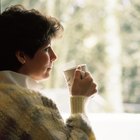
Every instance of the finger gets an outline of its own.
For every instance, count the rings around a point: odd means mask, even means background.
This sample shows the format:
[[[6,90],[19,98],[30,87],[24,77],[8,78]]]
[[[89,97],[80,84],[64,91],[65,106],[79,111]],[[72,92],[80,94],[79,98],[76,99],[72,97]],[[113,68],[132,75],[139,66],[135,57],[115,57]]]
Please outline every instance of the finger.
[[[85,77],[91,77],[92,79],[92,77],[91,73],[86,71],[85,73]]]
[[[74,79],[78,79],[81,78],[81,73],[79,69],[76,69],[74,73]]]
[[[89,79],[89,81],[92,81],[93,82],[94,80],[93,77],[90,72],[85,72],[85,75],[84,78]],[[91,79],[91,80],[90,80]]]
[[[81,78],[82,80],[85,76],[85,72],[84,71],[80,71],[81,73]]]
[[[89,83],[89,82],[92,83],[93,83],[93,79],[91,75],[90,74],[86,72],[85,75],[84,80]]]
[[[85,76],[85,71],[82,71],[80,66],[79,65],[76,69],[76,71],[81,71],[80,72],[80,78],[79,76],[79,72],[78,73],[78,77],[77,78],[83,79]]]
[[[97,85],[94,83],[92,83],[86,95],[89,97],[90,96],[96,93],[97,91],[97,87],[96,89]]]
[[[92,88],[92,95],[96,93],[97,91],[97,86],[94,82]]]

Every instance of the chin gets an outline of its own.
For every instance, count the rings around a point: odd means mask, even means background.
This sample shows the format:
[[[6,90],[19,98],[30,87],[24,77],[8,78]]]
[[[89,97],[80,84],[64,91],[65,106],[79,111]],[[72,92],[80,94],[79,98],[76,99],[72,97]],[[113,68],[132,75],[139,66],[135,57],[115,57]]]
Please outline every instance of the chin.
[[[44,80],[48,78],[49,78],[50,74],[50,71],[46,71],[44,72],[39,74],[38,76],[38,80]]]
[[[44,73],[46,74],[39,75],[31,78],[33,78],[33,79],[41,81],[39,80],[45,80],[50,76],[49,73]]]

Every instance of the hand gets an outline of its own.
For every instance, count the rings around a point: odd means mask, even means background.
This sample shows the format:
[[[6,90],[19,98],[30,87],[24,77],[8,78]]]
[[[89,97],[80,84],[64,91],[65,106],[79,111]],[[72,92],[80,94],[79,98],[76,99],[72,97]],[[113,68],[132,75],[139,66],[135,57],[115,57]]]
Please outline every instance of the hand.
[[[93,79],[90,73],[88,72],[81,71],[80,69],[76,69],[74,75],[73,81],[71,89],[71,94],[74,96],[84,96],[88,97],[92,95],[97,92],[96,87],[96,85],[93,81]],[[84,76],[80,73],[85,73]]]

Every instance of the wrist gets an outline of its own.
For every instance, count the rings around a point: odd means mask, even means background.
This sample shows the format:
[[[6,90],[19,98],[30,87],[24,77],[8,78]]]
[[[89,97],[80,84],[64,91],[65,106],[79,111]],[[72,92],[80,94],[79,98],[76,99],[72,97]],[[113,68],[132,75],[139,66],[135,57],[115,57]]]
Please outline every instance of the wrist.
[[[86,96],[71,96],[70,100],[71,106],[71,112],[72,114],[81,113],[85,113],[85,105],[87,98]]]

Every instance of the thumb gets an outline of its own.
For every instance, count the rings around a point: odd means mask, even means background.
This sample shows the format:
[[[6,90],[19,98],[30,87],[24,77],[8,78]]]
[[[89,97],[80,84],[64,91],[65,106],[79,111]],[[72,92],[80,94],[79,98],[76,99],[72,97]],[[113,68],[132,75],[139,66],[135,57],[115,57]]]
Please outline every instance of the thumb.
[[[80,79],[81,77],[81,71],[78,69],[76,69],[74,73],[74,79]]]

